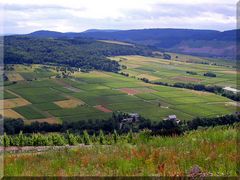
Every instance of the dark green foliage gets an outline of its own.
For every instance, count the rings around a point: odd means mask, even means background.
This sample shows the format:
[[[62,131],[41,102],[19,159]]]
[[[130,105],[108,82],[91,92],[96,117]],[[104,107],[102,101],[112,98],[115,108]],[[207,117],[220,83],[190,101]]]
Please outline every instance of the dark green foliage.
[[[9,137],[5,132],[3,138],[3,143],[5,147],[10,146],[10,138]]]
[[[150,82],[149,79],[145,78],[141,78],[139,79],[146,83],[149,83]]]
[[[216,74],[212,72],[206,72],[208,73],[204,73],[204,76],[211,77],[216,77]]]
[[[176,123],[172,121],[162,121],[158,123],[154,123],[151,127],[141,130],[139,130],[139,133],[133,133],[132,129],[126,134],[118,135],[116,130],[111,134],[104,135],[102,129],[96,138],[95,133],[91,138],[87,131],[85,130],[82,135],[77,134],[73,134],[68,132],[66,134],[62,133],[58,133],[42,134],[38,133],[28,134],[23,134],[22,131],[17,135],[13,135],[11,136],[4,133],[3,137],[4,146],[62,146],[67,144],[70,145],[75,145],[83,143],[86,145],[89,145],[93,143],[98,143],[103,145],[108,144],[108,145],[113,143],[115,144],[118,142],[126,142],[131,144],[135,144],[139,140],[142,142],[147,143],[152,137],[157,135],[164,136],[180,135],[187,131],[194,130],[203,127],[212,127],[222,125],[231,125],[236,123],[240,123],[240,115],[229,115],[220,117],[212,118],[196,118],[188,122]]]
[[[99,129],[97,130],[93,129],[91,134],[95,135],[90,138],[88,132],[91,126],[90,124],[88,128],[85,126],[80,126],[82,122],[77,122],[73,123],[68,126],[62,127],[65,125],[58,125],[59,129],[55,129],[55,132],[65,133],[67,131],[67,134],[63,137],[58,134],[51,134],[47,139],[38,134],[34,134],[33,138],[31,139],[21,136],[23,135],[20,131],[20,134],[12,137],[8,136],[3,137],[4,144],[9,145],[9,140],[11,145],[19,146],[23,145],[39,145],[37,144],[46,145],[61,145],[68,144],[73,145],[79,143],[83,143],[88,145],[92,142],[100,142],[100,144],[109,144],[109,142],[117,143],[118,139],[118,133],[122,134],[127,133],[127,142],[133,142],[133,135],[132,128],[135,133],[146,129],[151,130],[151,135],[160,135],[165,136],[180,135],[187,131],[199,128],[200,127],[208,127],[220,125],[229,125],[240,122],[240,115],[228,115],[224,116],[218,117],[212,118],[196,118],[191,121],[186,122],[183,120],[179,123],[172,121],[167,120],[161,121],[157,123],[152,123],[148,120],[140,117],[138,122],[132,123],[129,127],[125,129],[121,129],[109,126],[110,129],[103,130]],[[112,119],[116,121],[127,115],[125,114],[114,114]],[[47,126],[40,126],[45,123],[38,123],[40,128],[47,127],[47,130],[54,129],[57,126],[50,124]],[[33,133],[29,129],[29,124],[21,129],[25,133]],[[80,137],[70,133],[67,130],[75,131],[75,133],[80,134],[84,134]],[[104,133],[114,133],[110,136],[104,135]],[[98,132],[99,130],[100,132],[97,138],[94,132]],[[47,132],[42,129],[41,130],[35,129],[36,131],[43,132]],[[53,126],[54,128],[48,128]],[[4,131],[8,134],[6,130]],[[52,130],[48,132],[53,132]],[[9,132],[12,134],[12,131]]]
[[[238,30],[225,31],[225,32],[206,30],[177,29],[137,29],[135,30],[130,30],[110,32],[98,31],[100,32],[86,32],[79,34],[83,37],[91,37],[97,39],[103,39],[123,41],[127,41],[138,44],[143,44],[147,46],[151,46],[160,50],[162,49],[171,51],[175,51],[203,56],[228,58],[236,59],[236,54],[233,50],[229,50],[230,46],[234,46],[236,39],[236,33],[238,33]],[[183,48],[182,49],[183,44],[190,48],[188,52]],[[222,51],[213,51],[212,48],[218,48]],[[196,51],[191,51],[192,48],[200,48]],[[208,47],[208,50],[204,47]]]
[[[171,60],[171,55],[164,53],[163,55],[163,59],[170,60]]]
[[[20,131],[21,130],[25,129],[24,128],[24,121],[21,119],[16,119],[10,120],[5,118],[4,123],[4,131],[8,133],[6,134],[18,134]]]
[[[105,139],[104,134],[102,130],[100,130],[99,135],[99,142],[100,144],[104,144],[105,143]]]
[[[66,144],[65,141],[64,137],[59,134],[53,134],[52,137],[52,141],[53,145],[57,146],[61,146]]]
[[[90,145],[91,143],[91,141],[88,133],[85,129],[83,132],[83,143],[86,145]]]
[[[77,138],[78,137],[74,136],[74,134],[70,133],[69,132],[68,130],[66,135],[67,143],[70,145],[76,145],[77,143]]]
[[[19,142],[19,146],[24,146],[25,138],[22,131],[21,130],[18,136]]]
[[[31,64],[35,63],[40,64],[50,63],[66,65],[74,67],[80,67],[82,71],[86,71],[94,69],[107,71],[116,72],[120,69],[120,65],[116,61],[112,61],[107,58],[107,56],[124,55],[151,55],[151,52],[145,48],[141,47],[136,47],[113,44],[96,41],[82,38],[70,39],[60,39],[38,38],[22,36],[7,36],[4,40],[4,64],[20,64],[24,63]]]
[[[228,125],[240,122],[240,116],[238,115],[225,115],[227,116],[223,116],[215,118],[196,118],[191,121],[190,120],[187,124],[189,130],[197,129],[199,127],[207,127],[221,125]]]
[[[197,75],[197,72],[190,71],[186,71],[187,74],[196,75]]]

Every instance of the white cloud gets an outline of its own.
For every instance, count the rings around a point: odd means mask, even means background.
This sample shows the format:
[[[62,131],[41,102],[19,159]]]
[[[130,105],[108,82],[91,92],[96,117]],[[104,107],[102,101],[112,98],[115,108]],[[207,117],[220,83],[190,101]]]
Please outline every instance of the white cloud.
[[[225,30],[228,29],[234,29],[236,23],[235,12],[236,0],[180,0],[123,0],[119,1],[111,0],[30,0],[23,0],[19,1],[13,0],[0,0],[0,5],[4,5],[4,18],[0,15],[1,19],[4,19],[4,33],[26,33],[40,29],[44,29],[67,32],[72,31],[76,31],[77,32],[92,28],[115,29],[151,28],[162,28],[166,27],[171,28],[190,28],[213,29]]]

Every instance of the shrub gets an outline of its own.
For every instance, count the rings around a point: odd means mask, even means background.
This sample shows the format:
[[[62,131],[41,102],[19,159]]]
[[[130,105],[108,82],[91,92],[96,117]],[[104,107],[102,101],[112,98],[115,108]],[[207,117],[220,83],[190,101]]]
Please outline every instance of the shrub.
[[[3,142],[5,147],[6,146],[10,146],[10,139],[6,133],[4,133]]]
[[[171,60],[171,55],[164,53],[163,55],[163,59],[170,60]]]
[[[85,129],[83,132],[83,143],[86,145],[90,145],[91,143],[89,135],[87,131]]]
[[[65,141],[65,139],[63,138],[64,137],[59,134],[54,134],[53,133],[52,138],[53,145],[57,146],[61,146],[66,144]]]
[[[105,140],[104,134],[102,130],[100,130],[99,135],[99,142],[100,144],[104,144]]]
[[[208,73],[204,73],[204,76],[211,77],[216,77],[216,74],[212,72],[206,72]]]
[[[68,130],[66,135],[67,143],[70,145],[76,145],[77,144],[77,140],[76,136],[74,136],[71,132],[70,134]]]

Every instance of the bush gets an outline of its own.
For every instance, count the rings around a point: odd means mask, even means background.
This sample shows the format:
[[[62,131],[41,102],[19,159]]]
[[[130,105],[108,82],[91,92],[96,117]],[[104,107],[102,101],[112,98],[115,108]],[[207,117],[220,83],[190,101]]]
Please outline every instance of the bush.
[[[5,147],[10,146],[10,139],[6,133],[4,133],[3,142],[3,143]]]
[[[170,60],[171,60],[171,55],[164,53],[163,55],[163,59]]]
[[[104,144],[105,143],[105,139],[104,134],[102,130],[100,130],[99,135],[99,142],[100,144]]]
[[[68,130],[66,135],[67,143],[70,145],[76,145],[77,143],[77,139],[75,135],[71,133],[70,134]]]
[[[212,72],[206,72],[208,73],[204,73],[204,76],[211,77],[216,77],[216,74]]]
[[[87,131],[85,129],[83,132],[83,143],[86,145],[90,145],[91,143],[89,135]]]
[[[186,71],[187,74],[196,75],[197,75],[197,72],[190,71]]]
[[[55,133],[56,134],[52,134],[52,139],[51,137],[53,145],[58,146],[62,146],[66,144],[65,141],[64,137],[59,134]]]

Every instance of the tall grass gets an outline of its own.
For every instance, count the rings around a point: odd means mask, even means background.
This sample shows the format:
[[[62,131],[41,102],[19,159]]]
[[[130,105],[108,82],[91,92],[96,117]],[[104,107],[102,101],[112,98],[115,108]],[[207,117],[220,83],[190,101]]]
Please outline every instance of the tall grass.
[[[182,136],[174,137],[151,137],[142,134],[131,134],[131,144],[126,141],[119,141],[115,144],[111,145],[95,145],[72,149],[68,149],[52,151],[40,153],[6,154],[4,159],[5,165],[4,170],[5,176],[94,176],[126,176],[124,175],[135,176],[180,176],[187,175],[189,171],[193,166],[198,165],[202,171],[214,176],[237,176],[237,160],[239,160],[239,156],[237,152],[237,145],[236,141],[237,135],[237,131],[235,127],[229,126],[223,126],[221,127],[216,127],[203,130],[198,130],[190,132]]]

